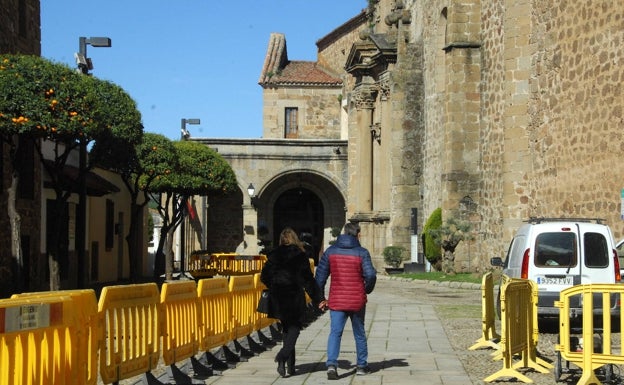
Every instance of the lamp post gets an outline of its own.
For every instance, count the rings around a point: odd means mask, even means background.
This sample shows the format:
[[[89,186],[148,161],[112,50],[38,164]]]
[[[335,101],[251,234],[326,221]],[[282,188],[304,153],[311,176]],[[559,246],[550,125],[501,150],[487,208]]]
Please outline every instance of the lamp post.
[[[181,274],[184,274],[185,268],[184,263],[186,251],[186,237],[185,230],[186,218],[183,217],[181,224],[180,233],[180,270]],[[187,124],[195,125],[199,125],[201,121],[199,118],[189,118],[191,119],[181,118],[181,140],[188,140],[191,136],[189,132],[186,127]],[[184,203],[188,205],[188,197],[186,197]],[[182,208],[179,209],[182,210]]]
[[[84,276],[86,236],[86,172],[87,142],[82,136],[79,145],[79,169],[78,184],[79,200],[76,214],[75,245],[77,256],[77,267],[78,273],[77,280],[77,284],[80,289],[84,286]],[[78,66],[78,71],[89,76],[89,70],[93,69],[91,59],[87,57],[86,48],[87,44],[97,47],[111,47],[111,39],[106,37],[93,37],[87,38],[83,37],[79,37],[79,52],[75,54],[76,62]]]

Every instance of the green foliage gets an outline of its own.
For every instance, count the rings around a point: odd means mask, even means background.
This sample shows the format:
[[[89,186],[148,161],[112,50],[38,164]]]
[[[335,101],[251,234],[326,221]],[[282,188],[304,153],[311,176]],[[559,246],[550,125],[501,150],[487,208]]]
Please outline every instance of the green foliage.
[[[328,242],[330,246],[331,245],[335,244],[338,236],[340,235],[342,229],[340,228],[342,227],[332,227],[331,229],[331,233],[332,239]]]
[[[442,224],[442,208],[437,208],[432,212],[424,226],[423,231],[423,236],[424,252],[425,256],[430,263],[435,265],[441,258],[441,253],[440,246],[436,244],[433,237],[432,232],[438,229]]]
[[[194,195],[206,195],[218,193],[226,193],[234,191],[237,187],[236,177],[231,167],[217,152],[198,142],[188,141],[177,141],[173,143],[178,162],[177,167],[153,182],[153,190],[157,192],[174,192],[178,194],[189,196]]]
[[[458,244],[463,240],[470,240],[474,238],[470,232],[472,227],[471,223],[467,221],[463,221],[453,217],[449,217],[438,229],[431,230],[431,235],[433,236],[434,242],[444,250],[453,253]]]
[[[400,246],[387,246],[383,249],[382,254],[384,258],[384,262],[388,265],[395,268],[399,267],[402,262],[406,259],[406,249]]]
[[[161,179],[167,176],[178,169],[178,155],[175,147],[172,141],[160,134],[150,133],[146,133],[142,141],[136,148],[136,152],[138,160],[138,166],[133,173],[135,179],[138,179],[139,188],[146,190],[151,190],[152,181]]]
[[[141,118],[134,101],[119,87],[109,82],[89,76],[85,76],[66,66],[36,56],[22,55],[0,55],[0,88],[3,92],[0,96],[0,131],[3,135],[24,134],[66,142],[79,140],[86,142],[106,136],[113,132],[115,137],[124,138],[127,142],[138,143],[142,134]]]

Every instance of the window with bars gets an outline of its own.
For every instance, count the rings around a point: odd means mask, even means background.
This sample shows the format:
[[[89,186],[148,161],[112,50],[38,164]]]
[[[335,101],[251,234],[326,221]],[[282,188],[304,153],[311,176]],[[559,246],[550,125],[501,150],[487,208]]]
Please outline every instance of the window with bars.
[[[285,107],[285,138],[296,138],[298,135],[298,107]]]

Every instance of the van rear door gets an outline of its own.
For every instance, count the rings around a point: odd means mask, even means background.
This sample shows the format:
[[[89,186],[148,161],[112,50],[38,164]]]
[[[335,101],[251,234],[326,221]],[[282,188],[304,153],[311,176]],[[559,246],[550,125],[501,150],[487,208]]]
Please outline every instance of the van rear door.
[[[554,307],[554,301],[558,300],[560,291],[581,282],[581,263],[578,226],[572,223],[560,223],[545,223],[534,227],[539,228],[534,239],[532,263],[529,268],[530,274],[529,278],[537,282],[539,293],[539,307]]]

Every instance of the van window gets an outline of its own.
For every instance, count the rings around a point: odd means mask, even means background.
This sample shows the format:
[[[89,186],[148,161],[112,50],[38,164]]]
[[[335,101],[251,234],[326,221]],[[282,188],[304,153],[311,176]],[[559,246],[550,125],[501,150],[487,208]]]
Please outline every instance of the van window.
[[[592,233],[588,232],[584,234],[584,242],[585,264],[588,267],[594,267],[603,268],[609,266],[609,251],[605,237],[599,233]]]
[[[535,266],[547,268],[550,267],[575,267],[577,264],[576,234],[572,232],[555,232],[551,233],[542,233],[537,236],[535,245],[534,262]]]

